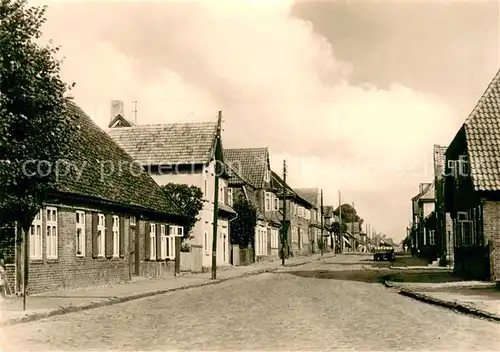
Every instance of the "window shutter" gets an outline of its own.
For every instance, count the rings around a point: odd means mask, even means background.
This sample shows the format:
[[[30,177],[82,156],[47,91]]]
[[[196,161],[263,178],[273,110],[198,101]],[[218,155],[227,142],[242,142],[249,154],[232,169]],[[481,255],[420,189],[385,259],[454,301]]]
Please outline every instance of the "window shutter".
[[[93,259],[98,257],[98,248],[97,235],[98,217],[98,213],[93,212],[95,213],[92,213],[92,254]]]
[[[145,245],[145,260],[150,260],[150,250],[151,252],[150,245],[150,224],[149,222],[145,222],[145,239],[144,237]]]
[[[161,226],[165,224],[157,224],[156,229],[156,254],[157,260],[161,260]]]
[[[229,204],[228,199],[228,187],[224,187],[224,204],[227,205]]]
[[[121,258],[125,257],[125,219],[124,217],[120,217],[120,221],[119,238],[119,252]]]
[[[111,258],[113,255],[113,221],[112,214],[106,214],[105,219],[106,223],[105,246],[105,254],[107,258]]]

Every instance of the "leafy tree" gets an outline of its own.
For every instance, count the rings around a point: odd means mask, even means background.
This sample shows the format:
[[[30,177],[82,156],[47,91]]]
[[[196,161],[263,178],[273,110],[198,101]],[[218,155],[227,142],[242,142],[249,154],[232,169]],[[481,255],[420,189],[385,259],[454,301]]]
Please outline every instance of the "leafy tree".
[[[27,232],[35,215],[46,201],[50,198],[57,180],[57,166],[69,152],[74,129],[73,116],[68,111],[68,101],[72,98],[66,95],[73,85],[69,86],[62,81],[59,74],[61,62],[54,57],[59,48],[51,45],[43,46],[37,43],[41,35],[41,28],[45,21],[45,7],[29,7],[26,0],[0,0],[0,185],[0,223],[18,222],[23,232]]]
[[[253,245],[253,242],[257,220],[257,213],[256,209],[247,199],[242,196],[237,196],[234,202],[233,208],[239,216],[231,222],[230,230],[231,244],[238,244],[242,248],[248,248],[249,243]]]
[[[187,216],[188,220],[187,224],[184,229],[184,236],[183,240],[190,239],[190,233],[199,219],[198,217],[199,213],[203,208],[204,201],[203,200],[203,192],[199,187],[182,184],[169,183],[161,187],[163,190],[171,200],[175,203],[177,207],[183,211],[183,214]]]
[[[342,222],[347,223],[358,222],[361,230],[361,227],[364,221],[357,213],[356,209],[351,205],[346,203],[345,203],[338,207],[334,210],[334,215],[338,216],[340,215],[342,216]],[[340,214],[339,207],[341,210],[341,214]]]

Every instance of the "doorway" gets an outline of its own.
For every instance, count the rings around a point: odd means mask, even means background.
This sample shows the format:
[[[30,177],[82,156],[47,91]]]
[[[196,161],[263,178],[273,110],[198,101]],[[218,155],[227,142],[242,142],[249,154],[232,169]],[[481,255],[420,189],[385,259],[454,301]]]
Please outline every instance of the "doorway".
[[[140,259],[139,258],[139,232],[136,226],[135,222],[131,222],[129,237],[129,251],[130,249],[129,266],[130,276],[138,276],[139,274]]]

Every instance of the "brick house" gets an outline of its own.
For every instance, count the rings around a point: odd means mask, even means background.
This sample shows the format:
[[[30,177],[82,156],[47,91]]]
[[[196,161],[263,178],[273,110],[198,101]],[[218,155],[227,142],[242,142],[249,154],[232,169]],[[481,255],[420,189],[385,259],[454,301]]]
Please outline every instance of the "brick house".
[[[444,257],[453,263],[453,247],[452,224],[451,214],[445,211],[444,192],[445,155],[447,147],[439,145],[434,145],[433,152],[435,195],[436,230],[435,237],[438,257]]]
[[[287,235],[288,243],[287,254],[292,256],[305,255],[312,253],[311,242],[309,239],[310,211],[314,206],[295,191],[287,184],[274,172],[271,173],[271,182],[273,189],[277,190],[276,196],[281,199],[286,195],[287,213]],[[279,202],[280,209],[282,212],[282,202]],[[286,193],[282,192],[285,188]]]
[[[69,112],[75,115],[75,122],[79,127],[75,133],[73,147],[68,157],[75,172],[61,174],[51,198],[36,215],[29,232],[30,240],[29,292],[34,293],[68,287],[76,287],[125,281],[136,275],[155,276],[173,274],[174,266],[172,261],[177,255],[172,246],[177,240],[177,234],[182,232],[185,219],[150,176],[134,163],[132,158],[124,151],[77,106],[70,102]],[[22,292],[24,245],[20,244],[15,247],[14,260],[7,265],[15,292]],[[16,230],[15,236],[19,237],[21,232]]]
[[[500,70],[495,76],[485,91],[477,104],[456,134],[446,151],[445,192],[445,211],[450,213],[453,222],[454,270],[459,273],[480,279],[489,279],[493,281],[500,281],[500,132]]]
[[[181,262],[182,269],[196,271],[210,270],[212,263],[212,254],[215,174],[217,165],[221,166],[222,171],[219,178],[218,222],[217,239],[217,266],[230,265],[229,219],[236,215],[234,211],[228,204],[228,181],[229,177],[224,166],[222,142],[216,138],[221,122],[220,116],[217,122],[201,122],[145,125],[119,126],[108,129],[108,133],[115,142],[136,160],[160,186],[170,183],[193,185],[199,187],[203,192],[205,204],[199,215],[200,220],[196,223],[190,234],[190,239],[186,242],[189,246],[190,254],[181,256],[187,262]]]
[[[279,230],[281,226],[280,201],[276,194],[276,189],[272,187],[271,178],[271,170],[268,147],[250,148],[228,149],[224,149],[224,156],[226,161],[241,177],[234,177],[229,180],[229,184],[231,188],[240,188],[244,185],[247,198],[255,205],[258,211],[258,215],[257,224],[255,232],[255,257],[257,261],[277,257],[279,256]]]
[[[312,206],[309,210],[308,208],[309,213],[306,218],[309,222],[309,234],[310,250],[312,254],[320,250],[319,246],[321,239],[322,228],[321,213],[321,190],[318,188],[302,188],[294,190],[303,198],[309,202]],[[324,250],[328,250],[330,245],[330,241],[331,239],[326,230],[323,230],[323,236]],[[325,224],[325,222],[323,218],[323,229]]]

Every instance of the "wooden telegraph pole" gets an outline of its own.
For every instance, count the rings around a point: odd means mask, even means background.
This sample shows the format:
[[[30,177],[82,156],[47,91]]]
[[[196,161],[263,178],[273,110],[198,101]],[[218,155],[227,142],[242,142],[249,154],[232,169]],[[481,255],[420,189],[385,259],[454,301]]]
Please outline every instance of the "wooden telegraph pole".
[[[321,189],[321,200],[320,204],[321,208],[321,256],[323,256],[324,252],[324,222],[323,203],[323,189]]]
[[[339,243],[339,248],[341,254],[343,251],[344,242],[343,241],[342,220],[341,199],[341,192],[339,189],[339,219],[340,229],[339,234],[340,232]]]
[[[286,202],[286,177],[287,173],[286,164],[286,160],[284,160],[283,163],[283,220],[281,229],[282,233],[281,240],[281,253],[282,265],[285,265],[285,247],[287,244],[287,234],[288,230],[286,217],[287,213]]]
[[[221,168],[221,166],[217,159],[215,162],[215,170],[214,175],[215,179],[214,194],[213,220],[213,232],[212,255],[212,279],[216,281],[217,261],[217,248],[218,226],[218,215],[219,185],[219,179]],[[218,116],[215,149],[220,148],[221,130],[222,115],[222,111],[218,111]]]

